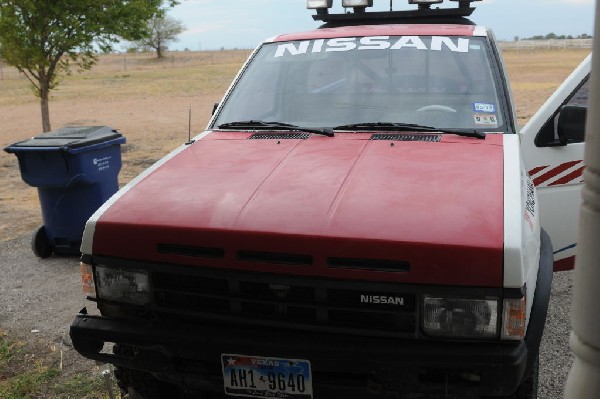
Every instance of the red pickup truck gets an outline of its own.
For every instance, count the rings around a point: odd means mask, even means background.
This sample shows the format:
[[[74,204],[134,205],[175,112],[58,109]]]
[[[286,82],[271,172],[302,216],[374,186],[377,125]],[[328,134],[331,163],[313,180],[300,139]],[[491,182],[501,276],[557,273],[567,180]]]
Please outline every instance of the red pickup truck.
[[[537,398],[538,354],[549,298],[554,259],[551,241],[541,218],[535,184],[560,179],[563,186],[581,181],[566,178],[574,164],[547,179],[532,180],[528,172],[541,173],[553,163],[539,156],[531,166],[522,149],[582,145],[584,106],[571,104],[547,117],[558,134],[519,133],[507,78],[493,33],[466,18],[474,11],[469,1],[460,1],[455,8],[430,9],[432,1],[410,0],[419,9],[387,12],[368,12],[369,1],[353,0],[354,13],[330,14],[331,1],[308,0],[322,26],[314,31],[280,35],[261,44],[248,60],[216,109],[207,129],[144,172],[108,201],[87,223],[82,244],[82,274],[85,293],[101,314],[79,313],[70,330],[75,348],[86,357],[114,364],[122,389],[148,398],[184,396],[302,399],[315,398]],[[562,90],[565,105],[588,79],[584,65]],[[557,252],[557,259],[566,257],[570,247]]]

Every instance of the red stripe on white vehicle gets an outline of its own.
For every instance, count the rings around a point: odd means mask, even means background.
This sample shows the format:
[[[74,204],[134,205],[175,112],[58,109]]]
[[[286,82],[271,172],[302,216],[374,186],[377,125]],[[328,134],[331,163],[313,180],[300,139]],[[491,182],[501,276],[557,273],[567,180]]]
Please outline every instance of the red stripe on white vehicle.
[[[549,186],[561,185],[568,184],[582,177],[585,166],[581,166],[580,168],[568,174],[553,182],[548,185]]]
[[[573,270],[575,267],[575,256],[571,256],[571,257],[566,258],[555,261],[554,264],[553,271],[556,272],[566,271]]]
[[[537,167],[529,171],[529,175],[532,176],[533,176],[538,173],[549,167],[549,165],[545,165],[547,166],[543,166]]]
[[[582,182],[581,178],[585,167],[583,164],[583,160],[575,160],[556,165],[550,166],[542,166],[531,169],[529,173],[536,187],[545,187],[570,184],[580,183]]]

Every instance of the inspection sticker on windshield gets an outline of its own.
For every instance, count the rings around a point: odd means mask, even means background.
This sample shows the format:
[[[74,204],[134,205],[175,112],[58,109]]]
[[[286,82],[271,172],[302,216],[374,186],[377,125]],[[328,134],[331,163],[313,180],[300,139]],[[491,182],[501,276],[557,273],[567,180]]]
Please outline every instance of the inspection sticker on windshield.
[[[498,124],[496,115],[486,114],[474,114],[474,120],[476,125],[481,125],[492,126],[497,127]]]
[[[496,113],[496,108],[494,104],[490,103],[484,103],[476,102],[472,104],[473,106],[473,112],[478,113]]]
[[[313,395],[311,369],[309,360],[288,359],[240,355],[236,354],[221,354],[225,394],[235,396],[259,398],[296,399],[312,399]]]

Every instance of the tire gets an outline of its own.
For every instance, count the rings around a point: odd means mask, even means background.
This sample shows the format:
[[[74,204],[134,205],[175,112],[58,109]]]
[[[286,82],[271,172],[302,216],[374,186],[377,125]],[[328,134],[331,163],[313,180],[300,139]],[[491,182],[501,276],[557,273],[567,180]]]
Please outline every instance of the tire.
[[[480,399],[538,399],[539,368],[539,354],[534,362],[530,373],[521,383],[518,387],[515,393],[511,395],[500,397],[491,397],[485,396]]]
[[[115,378],[123,396],[127,394],[129,399],[174,399],[183,397],[181,389],[174,385],[166,383],[157,379],[150,373],[132,369],[116,366],[114,372]],[[116,345],[113,349],[114,354],[125,357],[130,357],[134,355],[135,351],[134,347]]]
[[[509,396],[508,399],[538,399],[539,369],[539,353],[534,363],[530,375],[522,382],[513,396]]]
[[[36,229],[32,237],[31,245],[33,253],[40,258],[46,258],[52,255],[53,251],[52,247],[49,242],[46,232],[45,226],[42,225]]]

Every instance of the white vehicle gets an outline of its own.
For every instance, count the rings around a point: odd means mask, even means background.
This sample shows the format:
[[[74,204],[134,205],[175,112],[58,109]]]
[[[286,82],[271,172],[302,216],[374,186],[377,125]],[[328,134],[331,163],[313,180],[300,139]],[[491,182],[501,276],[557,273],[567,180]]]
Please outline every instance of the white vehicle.
[[[329,14],[332,0],[307,0],[324,26],[313,31],[278,36],[261,44],[240,71],[205,131],[163,159],[121,190],[87,222],[82,245],[83,290],[102,315],[79,314],[70,329],[75,348],[86,357],[115,364],[120,385],[149,397],[172,397],[178,394],[294,399],[373,398],[494,398],[533,399],[537,397],[538,355],[549,299],[553,268],[567,269],[574,253],[579,194],[589,59],[574,73],[523,130],[518,131],[512,97],[498,47],[490,30],[470,22],[471,1],[458,1],[458,8],[430,9],[442,0],[409,0],[418,10],[369,13],[370,0],[342,0],[355,9],[351,14]],[[101,350],[107,342],[116,344],[113,355]]]
[[[591,53],[582,63],[565,81],[521,130],[521,146],[526,167],[536,187],[540,206],[541,224],[549,233],[554,247],[555,263],[555,271],[568,270],[574,268],[574,257],[577,245],[577,224],[581,199],[581,191],[585,166],[583,161],[585,140],[585,117],[587,109],[591,60]]]

